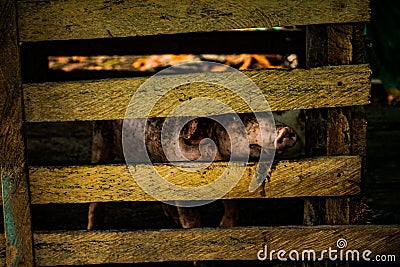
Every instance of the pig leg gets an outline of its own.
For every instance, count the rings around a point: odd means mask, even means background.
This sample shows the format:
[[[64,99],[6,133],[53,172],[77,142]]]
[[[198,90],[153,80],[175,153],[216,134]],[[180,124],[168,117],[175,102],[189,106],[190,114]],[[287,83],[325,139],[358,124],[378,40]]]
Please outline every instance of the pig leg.
[[[203,138],[207,137],[203,131],[204,126],[198,124],[202,124],[198,119],[194,119],[187,123],[184,128],[180,134],[180,144],[182,151],[183,155],[187,158],[191,160],[197,160],[200,156],[200,152],[198,146],[200,142]],[[176,223],[181,225],[185,229],[193,228],[201,226],[200,212],[198,208],[180,207],[174,207],[169,205],[163,204],[163,208],[166,215],[172,218]]]
[[[162,203],[162,207],[165,215],[173,220],[177,225],[182,225],[180,224],[179,215],[177,209],[177,207],[175,206],[170,205]]]
[[[114,127],[112,121],[98,121],[94,123],[93,128],[92,151],[92,155],[91,162],[95,164],[101,164],[108,163],[113,160],[115,156],[113,152]],[[91,203],[89,207],[88,216],[88,221],[87,230],[92,230],[100,228],[103,222],[104,218],[104,203]]]
[[[174,222],[182,227],[182,228],[187,229],[191,228],[200,227],[201,226],[200,213],[198,209],[199,208],[194,208],[178,207],[166,204],[162,204],[163,209],[166,216],[171,218]]]
[[[179,216],[179,220],[182,227],[182,228],[186,229],[200,227],[201,225],[200,212],[198,208],[197,208],[177,207],[178,214]]]
[[[222,227],[232,227],[237,226],[239,219],[239,205],[238,201],[234,200],[223,200],[222,202],[224,206],[224,214],[219,226]]]
[[[199,227],[201,226],[200,212],[199,212],[198,208],[196,208],[178,207],[162,203],[162,207],[165,215],[173,220],[176,224],[181,226],[182,228],[187,229]]]
[[[88,221],[87,230],[93,230],[101,228],[104,218],[104,204],[100,203],[90,203],[89,207],[88,216]]]

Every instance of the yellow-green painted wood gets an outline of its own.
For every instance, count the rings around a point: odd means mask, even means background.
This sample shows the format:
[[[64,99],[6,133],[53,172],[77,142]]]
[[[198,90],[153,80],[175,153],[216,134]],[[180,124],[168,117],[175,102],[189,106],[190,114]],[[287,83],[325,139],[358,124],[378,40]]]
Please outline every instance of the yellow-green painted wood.
[[[282,161],[278,162],[271,174],[269,179],[253,193],[248,192],[249,184],[256,170],[256,163],[249,163],[240,181],[224,198],[228,199],[245,198],[272,198],[318,196],[337,196],[354,195],[360,193],[361,159],[357,156],[341,156],[337,157],[326,157],[289,161]],[[126,165],[98,165],[93,166],[40,167],[36,166],[30,167],[30,181],[32,200],[32,204],[61,203],[75,203],[121,201],[155,201],[152,197],[146,194],[138,185]],[[176,167],[166,164],[160,164],[154,165],[155,170],[163,177],[172,183],[187,187],[193,187],[207,184],[216,179],[225,171],[227,163],[218,162],[212,164],[207,168],[199,172],[186,172]],[[146,175],[150,177],[146,170],[154,167],[141,165],[137,167],[134,175],[142,178]],[[171,197],[166,193],[164,200],[192,200],[190,195],[182,199],[177,199],[172,193]]]
[[[271,111],[316,108],[361,105],[369,104],[370,68],[366,65],[325,67],[306,70],[301,69],[289,70],[265,70],[243,71],[258,86],[268,102]],[[26,120],[30,122],[50,122],[63,121],[123,119],[131,99],[140,86],[145,82],[147,78],[133,78],[131,79],[118,79],[94,81],[66,82],[31,84],[24,84]],[[177,106],[183,102],[199,97],[206,97],[222,101],[230,107],[237,113],[253,112],[237,94],[223,87],[207,83],[191,83],[176,88],[165,94],[151,110],[149,117],[166,117]],[[141,94],[141,100],[134,108],[136,117],[147,117],[149,101],[154,98],[154,94],[147,91]],[[188,109],[184,116],[200,116],[217,115],[218,111],[211,105],[193,109]],[[218,77],[218,73],[174,75],[168,76],[169,81],[188,79],[194,75],[206,75]],[[254,101],[250,104],[253,109],[268,111],[263,101]],[[248,97],[252,97],[249,91]],[[245,93],[246,88],[242,88]]]
[[[22,42],[34,41],[105,38],[152,35],[157,34],[169,34],[191,32],[206,32],[220,30],[251,28],[269,28],[275,26],[288,26],[314,24],[362,22],[370,20],[369,1],[365,0],[348,1],[344,0],[310,0],[299,2],[288,0],[275,0],[271,1],[255,0],[227,1],[210,1],[206,0],[196,1],[167,1],[163,0],[149,1],[120,1],[84,0],[37,1],[22,0],[18,1],[20,37]]]
[[[400,226],[393,226],[358,225],[360,226],[317,226],[313,227],[301,226],[259,227],[242,227],[220,229],[202,228],[183,230],[136,231],[132,232],[102,231],[89,231],[38,233],[34,234],[36,263],[41,266],[94,264],[178,261],[203,260],[257,260],[257,253],[267,245],[268,253],[274,250],[273,259],[277,259],[277,251],[285,249],[287,258],[290,251],[295,250],[299,252],[300,258],[304,250],[314,250],[317,258],[328,259],[329,253],[322,254],[322,250],[338,250],[337,241],[343,238],[348,244],[343,250],[343,258],[345,259],[347,251],[358,250],[360,262],[364,262],[361,254],[366,250],[370,250],[371,254],[367,255],[372,261],[376,255],[394,255],[397,259],[400,255]],[[331,252],[332,257],[336,255],[340,260],[340,252]]]

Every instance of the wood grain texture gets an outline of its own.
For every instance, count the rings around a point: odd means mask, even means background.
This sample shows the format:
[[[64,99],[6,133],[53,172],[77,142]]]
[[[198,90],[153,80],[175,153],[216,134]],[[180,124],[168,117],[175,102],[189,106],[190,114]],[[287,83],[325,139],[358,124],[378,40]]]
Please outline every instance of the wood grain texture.
[[[351,155],[360,155],[365,157],[367,153],[367,121],[365,111],[363,106],[356,106],[351,108],[351,139],[352,137],[351,146]]]
[[[334,25],[327,25],[328,45],[328,61],[329,65],[335,65],[351,64],[353,61],[353,47],[352,43],[353,39],[353,31],[354,25],[350,24],[338,24]]]
[[[315,25],[307,26],[306,36],[307,52],[306,62],[307,67],[320,67],[326,65],[336,65],[359,64],[363,62],[364,45],[363,34],[362,30],[364,25],[360,23],[354,24],[326,25]],[[365,155],[366,140],[366,124],[365,117],[362,113],[362,109],[357,108],[342,108],[328,109],[326,121],[326,155],[348,155],[354,152],[360,155]],[[348,224],[356,217],[363,217],[351,207],[361,207],[361,198],[351,200],[346,197],[342,198],[334,198],[322,199],[324,198],[305,199],[304,212],[304,222],[307,225],[324,224]],[[315,147],[315,143],[319,143],[319,139],[310,135],[309,142]],[[364,91],[369,93],[370,86]]]
[[[328,110],[327,144],[327,155],[350,155],[352,150],[353,132],[357,130],[352,127],[352,114],[350,108],[342,108]],[[354,36],[361,33],[355,30],[355,25],[344,24],[340,25],[327,25],[328,37],[328,61],[330,65],[353,64],[353,56],[355,53],[353,46],[354,41],[358,39]],[[330,198],[326,199],[325,219],[323,223],[336,225],[339,224],[349,224],[354,211],[350,209],[350,200],[347,196],[342,198]],[[369,94],[370,88],[366,88]],[[361,124],[357,126],[362,126]]]
[[[81,231],[73,232],[35,233],[35,251],[37,264],[41,266],[119,263],[180,261],[201,260],[257,260],[257,252],[267,246],[268,251],[281,249],[287,251],[296,250],[301,254],[304,250],[313,249],[316,253],[316,258],[321,255],[322,250],[337,249],[336,243],[341,237],[347,241],[347,246],[344,251],[355,250],[360,250],[360,261],[362,261],[362,252],[367,249],[373,252],[369,255],[372,261],[377,254],[400,256],[399,248],[400,244],[400,228],[396,226],[366,226],[328,226],[306,227],[302,226],[264,227],[245,227],[225,229],[206,229],[146,231],[124,232],[93,232]],[[323,258],[327,258],[329,253],[324,253]],[[274,260],[277,256],[277,251],[273,255]],[[341,253],[333,253],[339,257]]]
[[[366,169],[367,143],[367,122],[365,110],[363,106],[355,106],[351,108],[351,155],[357,155],[361,156],[362,160],[361,167],[361,173],[362,181],[365,181]],[[354,197],[350,199],[349,204],[349,211],[350,209],[349,219],[351,224],[365,224],[367,221],[367,209],[369,209],[366,199],[361,195],[358,197]],[[365,185],[362,185],[362,190],[365,190]]]
[[[0,5],[0,116],[0,171],[5,229],[5,240],[0,240],[6,243],[6,266],[33,266],[33,257],[31,223],[29,193],[27,175],[24,138],[23,135],[23,112],[21,82],[19,60],[19,51],[17,33],[17,20],[15,1],[1,0]]]
[[[351,24],[314,25],[310,25],[306,27],[306,66],[309,68],[325,66],[329,65],[334,66],[352,64],[365,64],[365,40],[364,31],[365,23],[353,23]]]
[[[275,169],[272,173],[269,181],[252,193],[248,192],[249,184],[256,170],[256,164],[249,163],[240,181],[224,198],[274,198],[312,196],[334,196],[353,195],[359,193],[360,173],[361,162],[358,156],[317,158],[294,161],[282,161],[277,164]],[[78,203],[116,201],[154,201],[154,199],[143,191],[134,180],[126,165],[100,165],[96,166],[44,167],[30,167],[30,176],[32,200],[32,204],[61,203]],[[171,182],[182,186],[191,187],[207,184],[216,179],[225,171],[227,163],[214,163],[206,169],[199,172],[185,172],[175,167],[164,164],[154,165],[157,172]],[[152,167],[138,166],[134,175],[144,177],[146,170]],[[176,196],[167,196],[165,200],[176,200]],[[192,196],[188,196],[182,200],[190,200]]]
[[[304,208],[303,221],[304,225],[312,226],[315,225],[319,225],[323,224],[325,218],[326,208],[326,200],[323,198],[319,197],[315,197],[313,198],[305,198],[304,201]]]
[[[316,156],[322,156],[326,155],[326,146],[327,138],[326,134],[327,120],[327,109],[311,109],[306,111],[305,144],[305,152],[307,157]],[[317,197],[313,198],[306,198],[304,201],[304,208],[303,221],[305,225],[315,225],[322,221],[323,219],[325,208],[325,202],[321,201],[321,199]],[[308,26],[307,33],[308,31],[308,39],[307,39],[310,44],[313,44],[309,38],[315,35],[310,35],[310,27],[316,27],[314,26]],[[307,63],[312,63],[312,60],[308,60]]]
[[[366,25],[365,23],[355,23],[353,26],[352,48],[353,55],[352,56],[352,60],[353,64],[363,64],[367,63],[366,54],[366,35],[364,34]]]
[[[335,29],[341,27],[336,25],[310,25],[306,27],[306,45],[307,49],[306,54],[306,64],[307,68],[314,68],[329,65],[329,60],[335,60],[335,58],[330,56],[332,51],[340,52],[339,46],[336,41],[341,44],[344,42],[339,37],[338,41],[331,37],[336,34]],[[332,118],[328,113],[334,111],[319,111],[317,110],[312,113],[310,111],[310,120],[315,120],[309,123],[307,130],[312,133],[307,135],[307,142],[306,146],[310,147],[306,150],[309,154],[316,150],[315,148],[320,147],[317,151],[324,154],[322,155],[328,155],[328,139],[331,143],[331,150],[333,141],[343,136],[341,134],[337,137],[331,134],[330,137],[328,129],[330,127],[334,131],[334,126],[329,127],[332,123]],[[303,220],[305,225],[313,225],[324,224],[327,211],[327,206],[332,207],[332,205],[328,205],[327,199],[323,198],[306,198],[304,201],[304,213]],[[340,59],[346,59],[348,52],[351,48],[347,47],[344,51],[345,56],[338,55]],[[345,29],[342,31],[345,40],[344,45],[348,43]],[[316,127],[315,131],[323,133],[324,134],[318,135],[313,134],[314,130],[312,127]],[[341,128],[342,126],[339,121],[337,125]],[[321,138],[325,139],[321,143]],[[317,116],[319,112],[321,116]]]
[[[4,233],[1,233],[0,236],[0,266],[2,266],[2,267],[6,265],[6,245],[5,247],[6,242]]]
[[[18,1],[20,34],[22,42],[35,41],[104,38],[180,33],[185,32],[200,32],[232,29],[255,28],[269,28],[275,26],[288,26],[314,24],[356,22],[368,21],[370,19],[369,2],[365,0],[347,1],[342,0],[316,1],[309,0],[299,3],[288,0],[282,1],[243,0],[239,1],[191,1],[187,0],[178,2],[161,0],[136,2],[136,1],[105,1],[100,0],[88,1],[69,0],[59,1],[32,1],[23,0]]]
[[[306,68],[313,68],[317,67],[328,66],[328,56],[327,58],[328,50],[328,33],[326,25],[307,25],[306,28]]]
[[[331,225],[345,225],[350,224],[350,212],[351,214],[350,205],[350,198],[348,197],[342,197],[338,198],[328,198],[326,199],[325,208],[325,214],[324,223]]]
[[[321,107],[331,107],[369,104],[370,68],[366,65],[356,65],[354,66],[324,67],[307,70],[296,69],[291,71],[285,70],[270,70],[242,71],[258,86],[268,102],[272,111],[283,110],[316,108]],[[135,78],[131,79],[119,79],[96,81],[31,84],[24,84],[26,116],[27,122],[38,122],[42,121],[51,122],[62,121],[123,119],[131,98],[147,78]],[[222,101],[238,113],[247,113],[252,111],[240,97],[231,91],[220,86],[206,83],[191,83],[187,85],[180,86],[164,95],[151,110],[150,117],[165,117],[178,105],[185,101],[199,97],[207,97]],[[145,91],[141,96],[141,102],[134,107],[137,114],[147,114],[149,108],[147,104],[154,97],[154,93]],[[215,115],[216,111],[211,106],[204,106],[200,109],[193,109],[187,110],[187,116],[194,116]],[[204,75],[218,77],[218,73],[173,75],[168,76],[168,82],[189,78],[194,76],[200,79]],[[267,111],[263,102],[252,101],[252,108]],[[243,91],[247,97],[251,97],[250,93]],[[160,81],[165,78],[164,74]]]
[[[327,135],[327,155],[349,155],[351,151],[351,115],[349,109],[329,109],[328,112]]]
[[[310,109],[305,111],[306,116],[305,135],[305,154],[308,156],[326,156],[326,150],[327,134],[326,130],[327,124],[327,109]]]

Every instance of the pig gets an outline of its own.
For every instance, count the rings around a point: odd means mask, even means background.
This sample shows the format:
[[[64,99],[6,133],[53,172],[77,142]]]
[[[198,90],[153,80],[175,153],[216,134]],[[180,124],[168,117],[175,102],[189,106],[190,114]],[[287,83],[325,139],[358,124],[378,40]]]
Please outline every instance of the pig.
[[[264,149],[266,154],[271,153],[282,154],[286,148],[294,146],[298,137],[292,128],[285,126],[276,126],[276,129],[272,129],[272,123],[269,117],[257,116],[253,114],[245,114],[233,115],[228,114],[211,117],[185,118],[183,122],[179,120],[172,120],[171,132],[175,132],[175,137],[166,135],[166,142],[162,143],[161,139],[165,118],[133,119],[126,121],[124,127],[128,127],[131,141],[144,137],[138,133],[137,129],[145,129],[145,151],[136,150],[133,161],[140,162],[144,160],[143,155],[147,153],[152,163],[161,163],[177,161],[223,161],[236,160],[241,161],[258,160]],[[99,121],[94,123],[93,132],[92,155],[92,163],[101,164],[109,163],[116,158],[124,159],[122,144],[122,128],[124,123],[121,119],[117,121]],[[201,227],[201,216],[198,208],[174,206],[163,204],[164,213],[183,228]],[[224,214],[220,222],[219,227],[231,227],[237,225],[239,218],[238,202],[234,200],[222,200],[224,208]],[[90,230],[99,228],[103,219],[104,205],[100,203],[91,203],[89,207],[87,229]],[[266,131],[261,138],[261,130]],[[207,140],[212,142],[203,142]]]

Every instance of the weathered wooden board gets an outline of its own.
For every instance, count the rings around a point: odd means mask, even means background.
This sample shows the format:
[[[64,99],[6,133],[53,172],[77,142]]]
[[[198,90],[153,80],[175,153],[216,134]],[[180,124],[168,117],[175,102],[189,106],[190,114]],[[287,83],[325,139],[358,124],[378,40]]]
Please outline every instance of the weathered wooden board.
[[[100,0],[90,1],[67,0],[61,1],[36,1],[22,0],[18,2],[20,36],[22,42],[35,41],[104,38],[151,35],[156,34],[169,34],[187,32],[200,32],[232,29],[255,28],[269,28],[275,26],[285,26],[315,24],[332,23],[359,22],[370,20],[369,1],[364,0],[348,1],[323,0],[318,1],[308,0],[300,3],[288,0],[282,1],[243,0],[239,1],[167,1],[163,0],[139,2],[133,1],[105,1]]]
[[[351,155],[357,155],[366,156],[367,152],[367,121],[365,112],[364,107],[356,106],[357,107],[352,107],[351,112],[351,139],[352,137],[351,144]]]
[[[6,250],[5,241],[6,243],[5,237],[3,233],[1,233],[0,236],[0,266],[5,266],[6,262]]]
[[[22,95],[17,26],[17,13],[14,1],[2,0],[0,4],[0,116],[0,173],[2,192],[3,208],[5,227],[5,234],[6,238],[0,240],[2,244],[6,244],[6,262],[7,266],[33,266],[33,257],[29,191],[28,187],[24,139],[23,134],[23,116]]]
[[[271,175],[270,180],[253,193],[248,192],[249,184],[256,170],[256,164],[249,163],[240,181],[224,198],[273,198],[315,196],[337,196],[352,195],[360,193],[361,159],[356,156],[348,156],[344,157],[328,157],[316,158],[293,161],[279,161]],[[30,167],[30,181],[32,200],[32,204],[102,202],[107,201],[155,201],[152,197],[146,194],[138,185],[130,173],[126,165],[100,165],[94,166],[50,167]],[[225,171],[227,163],[214,163],[201,172],[185,172],[175,167],[164,164],[154,165],[157,172],[171,182],[182,186],[191,187],[207,184],[217,178]],[[140,168],[136,168],[138,176],[148,175]],[[184,200],[190,200],[192,196],[187,196]],[[176,196],[171,196],[170,200],[175,200]]]
[[[298,69],[292,70],[267,70],[243,71],[261,90],[268,102],[272,111],[358,105],[369,104],[370,68],[366,65],[349,66],[326,67],[307,70]],[[27,122],[47,122],[85,120],[123,119],[128,105],[132,97],[147,78],[136,78],[132,79],[119,79],[96,81],[68,82],[33,84],[24,84],[26,118]],[[232,91],[209,83],[191,83],[176,88],[165,94],[151,110],[150,117],[165,117],[177,106],[183,102],[199,97],[206,97],[222,101],[238,113],[252,112],[242,99]],[[155,94],[146,92],[141,94],[142,101],[135,106],[136,114],[147,114],[149,109],[147,104]],[[201,108],[187,110],[187,116],[193,116],[216,115],[212,104]],[[194,75],[200,79],[204,75],[218,77],[218,73],[174,75],[168,75],[168,81],[188,79]],[[251,105],[261,110],[268,111],[263,102],[252,101]],[[248,92],[248,97],[252,96]]]
[[[327,155],[349,155],[351,151],[351,117],[349,109],[328,109],[327,134]]]
[[[113,263],[154,262],[173,261],[204,260],[257,260],[258,251],[263,250],[266,244],[269,253],[275,249],[272,259],[277,259],[277,251],[286,250],[284,257],[288,258],[289,252],[295,250],[299,252],[300,258],[304,250],[314,250],[317,258],[328,259],[329,253],[322,253],[323,250],[338,250],[337,241],[343,238],[348,244],[343,250],[342,258],[345,259],[347,250],[348,259],[352,259],[351,251],[358,250],[360,262],[364,262],[362,255],[365,250],[370,250],[371,254],[367,255],[372,261],[376,255],[393,255],[399,258],[400,236],[400,228],[396,226],[328,226],[306,227],[302,226],[265,227],[218,229],[205,228],[201,229],[122,232],[89,232],[85,231],[48,233],[34,233],[36,262],[39,266],[71,265]],[[336,251],[331,253],[331,257],[337,256],[340,260],[340,252]]]
[[[350,155],[354,147],[361,151],[366,149],[366,125],[361,122],[353,121],[351,109],[347,108],[340,108],[342,109],[328,110],[327,141],[327,155]],[[359,25],[344,24],[340,25],[331,25],[327,26],[328,38],[327,40],[328,44],[328,63],[332,65],[353,64],[353,56],[355,56],[355,60],[359,60],[357,53],[363,53],[362,49],[356,51],[360,45],[355,34],[361,34],[358,30]],[[325,220],[320,223],[333,224],[349,224],[352,216],[354,218],[354,210],[350,210],[351,206],[350,204],[351,200],[347,197],[337,198],[326,199],[325,212]],[[365,89],[369,92],[371,87]]]
[[[334,25],[315,25],[307,26],[306,34],[307,52],[306,64],[308,68],[318,67],[326,65],[337,65],[356,64],[362,62],[363,46],[361,34],[362,24],[336,24]],[[366,124],[365,117],[362,113],[362,108],[358,107],[351,108],[344,108],[328,109],[325,118],[320,117],[324,134],[325,142],[324,147],[326,155],[345,155],[356,154],[361,156],[365,155],[366,143]],[[349,198],[334,198],[322,199],[324,198],[305,199],[304,214],[304,223],[308,225],[323,224],[349,224],[352,218],[356,217],[351,209],[351,202]],[[312,147],[307,149],[309,152],[316,150],[322,136],[312,134],[307,136],[308,142]],[[369,94],[370,86],[364,88],[364,91]],[[318,119],[318,110],[314,116]]]

